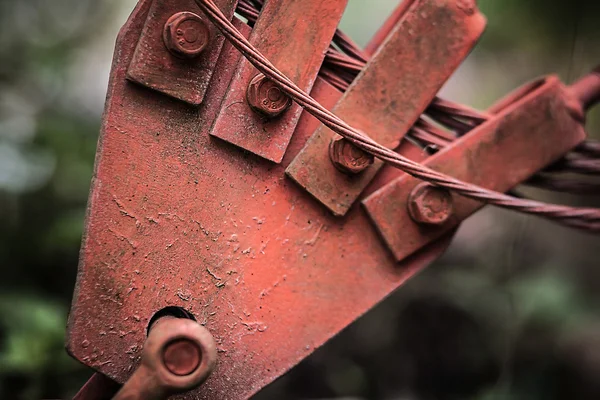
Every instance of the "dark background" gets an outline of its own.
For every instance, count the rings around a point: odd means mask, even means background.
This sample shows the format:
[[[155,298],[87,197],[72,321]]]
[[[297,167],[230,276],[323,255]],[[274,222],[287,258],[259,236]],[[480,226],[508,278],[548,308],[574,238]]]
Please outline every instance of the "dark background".
[[[321,398],[426,400],[431,399],[600,399],[600,288],[599,237],[563,228],[545,221],[488,207],[465,223],[448,254],[258,397],[262,399],[280,398],[303,399]],[[68,357],[63,348],[65,324],[75,279],[83,221],[114,40],[118,29],[136,3],[132,0],[0,0],[0,399],[68,398],[85,382],[91,372]],[[480,45],[445,88],[445,97],[483,108],[518,85],[541,74],[556,72],[568,83],[600,63],[600,3],[596,0],[479,0],[479,5],[490,21]],[[398,3],[396,0],[351,0],[341,28],[363,45]],[[599,198],[556,195],[524,188],[537,198],[574,204],[600,206]],[[591,136],[598,132],[600,118],[597,111],[589,115],[588,130]]]

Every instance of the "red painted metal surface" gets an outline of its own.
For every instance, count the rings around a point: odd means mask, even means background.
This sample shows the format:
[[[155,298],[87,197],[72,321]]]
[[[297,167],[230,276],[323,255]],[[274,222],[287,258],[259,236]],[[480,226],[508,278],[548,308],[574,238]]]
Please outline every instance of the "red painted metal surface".
[[[302,0],[267,0],[250,37],[250,41],[282,72],[301,88],[308,91],[313,85],[348,0]],[[210,134],[273,162],[281,163],[303,109],[294,104],[275,118],[267,113],[257,113],[248,104],[249,95],[248,88],[252,80],[258,75],[258,71],[246,60],[242,59],[235,73],[231,85],[224,97],[220,112]],[[276,107],[277,101],[270,102],[265,96],[260,100]],[[280,93],[278,88],[273,85],[271,89]]]
[[[525,181],[537,172],[556,161],[585,140],[585,133],[579,121],[568,106],[567,90],[556,77],[548,77],[516,91],[490,109],[491,119],[425,161],[425,165],[434,170],[482,187],[504,192]],[[404,175],[376,192],[362,202],[378,230],[396,259],[402,260],[456,227],[466,218],[482,207],[482,203],[453,194],[453,215],[441,226],[424,225],[412,220],[408,210],[410,194],[421,181],[408,175]]]
[[[412,0],[410,7],[404,8],[405,13],[387,39],[333,110],[336,115],[354,127],[368,133],[373,139],[390,148],[396,148],[404,136],[431,102],[441,87],[471,51],[484,29],[485,19],[474,6],[467,11],[460,5],[465,1],[431,0]],[[337,216],[345,215],[383,165],[380,160],[352,175],[342,172],[331,163],[329,148],[331,141],[338,136],[326,127],[320,127],[309,140],[306,146],[286,171],[289,176]]]
[[[130,80],[192,105],[198,106],[202,103],[210,82],[224,42],[223,36],[213,24],[209,22],[193,0],[154,0],[140,37],[132,38],[137,44],[127,75]],[[202,52],[193,57],[183,57],[175,54],[166,47],[164,34],[165,27],[172,16],[183,11],[195,14],[208,27],[209,41]],[[232,18],[237,0],[216,0],[215,2],[223,12]],[[199,36],[204,34],[201,27],[191,26],[184,26],[180,28],[198,28],[188,39],[202,40]],[[192,48],[188,42],[181,45],[183,52],[185,47]],[[183,36],[187,33],[182,31],[182,37],[177,40],[187,41]]]
[[[123,384],[138,366],[150,319],[159,310],[172,305],[188,310],[214,335],[219,353],[217,367],[205,384],[185,398],[204,399],[246,399],[295,365],[439,256],[448,246],[449,238],[436,242],[405,262],[397,263],[389,254],[363,210],[355,208],[343,220],[334,217],[296,185],[285,178],[284,170],[319,124],[311,115],[303,114],[281,166],[245,153],[208,135],[241,54],[226,43],[201,108],[194,109],[157,92],[150,92],[126,81],[126,74],[151,6],[150,0],[142,0],[119,35],[100,139],[74,300],[69,320],[67,345],[70,353],[85,364]],[[340,93],[319,79],[311,94],[330,108],[339,99]],[[384,167],[367,193],[399,176],[399,171]],[[424,160],[422,150],[405,143],[399,152],[415,160]],[[237,26],[247,34],[249,29],[238,21]]]

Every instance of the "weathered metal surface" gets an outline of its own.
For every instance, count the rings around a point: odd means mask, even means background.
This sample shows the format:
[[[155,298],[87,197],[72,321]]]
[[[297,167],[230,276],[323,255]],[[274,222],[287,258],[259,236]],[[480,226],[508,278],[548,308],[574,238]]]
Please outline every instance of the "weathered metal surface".
[[[461,180],[501,192],[506,192],[557,160],[575,147],[585,139],[585,133],[580,123],[573,115],[567,104],[566,89],[556,77],[551,76],[516,91],[490,109],[491,119],[425,161],[425,165],[436,171],[444,173]],[[453,213],[442,226],[426,226],[413,221],[407,208],[411,192],[421,181],[406,174],[365,199],[363,203],[377,229],[398,261],[405,259],[419,249],[457,227],[459,223],[482,207],[482,203],[452,193]]]
[[[127,74],[130,80],[192,105],[198,106],[202,103],[215,69],[224,41],[223,36],[213,24],[209,22],[193,0],[154,0],[143,29],[139,38],[131,38],[138,43]],[[200,25],[191,25],[182,27],[196,31],[187,33],[187,39],[183,37],[186,32],[182,32],[182,37],[177,39],[184,42],[180,47],[180,52],[187,53],[188,57],[184,57],[180,54],[173,54],[174,44],[165,43],[165,30],[171,17],[182,12],[194,13],[208,28],[209,41],[201,52],[192,51],[198,47],[193,43],[200,41],[205,33]],[[238,0],[214,0],[220,9],[231,18]]]
[[[120,382],[125,382],[139,363],[148,325],[154,313],[170,305],[189,310],[214,336],[220,357],[214,372],[202,387],[184,397],[191,399],[242,399],[250,396],[294,366],[434,260],[446,249],[449,239],[439,241],[398,266],[388,252],[362,209],[355,209],[343,220],[334,217],[284,176],[284,170],[318,125],[318,121],[304,113],[281,166],[243,153],[239,149],[209,137],[208,133],[236,66],[240,54],[226,43],[203,106],[199,110],[127,82],[125,73],[152,2],[142,0],[119,36],[100,138],[75,294],[69,320],[67,345],[70,353],[87,365]],[[329,108],[339,99],[339,93],[319,79],[311,94]],[[398,177],[401,172],[386,167],[366,193]],[[416,160],[423,160],[423,151],[407,143],[400,152]],[[248,27],[237,24],[247,35]]]
[[[363,131],[380,143],[390,148],[395,148],[433,99],[438,91],[469,53],[484,30],[485,19],[474,6],[466,11],[461,5],[465,1],[451,0],[413,0],[396,27],[334,109],[334,113],[350,125]],[[320,127],[309,140],[306,146],[286,171],[289,176],[329,209],[334,215],[341,216],[345,215],[382,166],[382,162],[378,160],[358,173],[347,175],[334,166],[330,158],[329,147],[332,140],[339,137],[326,127]]]
[[[314,83],[326,53],[348,0],[332,0],[328,1],[316,0],[267,0],[250,37],[250,42],[254,45],[282,72],[301,88],[309,92]],[[259,73],[246,59],[242,59],[226,94],[211,134],[266,159],[277,163],[281,163],[303,109],[296,104],[279,109],[279,101],[271,101],[267,98],[260,98],[269,107],[276,107],[276,113],[256,112],[257,107],[251,108],[248,102],[251,94],[248,90],[252,81]],[[270,90],[278,92],[277,98],[284,96],[274,84]]]

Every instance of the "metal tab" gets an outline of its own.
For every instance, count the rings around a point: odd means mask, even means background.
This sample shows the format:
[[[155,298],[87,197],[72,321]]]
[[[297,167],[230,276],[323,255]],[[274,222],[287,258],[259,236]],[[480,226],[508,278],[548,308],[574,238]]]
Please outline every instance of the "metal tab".
[[[348,0],[332,0],[328,1],[316,0],[267,0],[250,37],[250,42],[254,45],[281,71],[303,90],[310,92]],[[258,71],[244,58],[238,66],[228,91],[223,101],[220,112],[210,134],[226,141],[276,163],[281,163],[303,109],[296,104],[285,104],[285,95],[274,86],[269,86],[269,82],[257,78]],[[270,109],[275,109],[276,113],[256,112],[263,100]],[[259,103],[251,108],[248,101]]]
[[[403,137],[431,102],[441,87],[467,56],[484,30],[485,19],[476,8],[475,2],[455,0],[414,0],[393,31],[334,109],[334,113],[351,125],[367,133],[375,140],[391,148],[396,148]],[[361,164],[362,172],[350,168],[352,175],[341,172],[331,163],[329,151],[330,144],[335,137],[340,137],[322,125],[310,139],[305,147],[285,172],[289,176],[328,208],[335,215],[344,216],[383,165],[379,160],[374,163],[358,161],[350,164]],[[352,151],[347,151],[348,158],[352,158]],[[356,158],[361,158],[360,152],[355,152]]]
[[[557,77],[551,76],[522,87],[490,109],[494,117],[424,162],[430,168],[464,181],[497,191],[506,192],[557,160],[584,140],[585,133],[581,125],[569,111],[565,98],[565,89]],[[363,204],[376,227],[396,259],[400,261],[457,227],[459,223],[485,205],[452,192],[450,203],[440,200],[438,209],[450,210],[451,215],[441,224],[424,224],[422,218],[415,218],[413,204],[409,206],[409,199],[414,200],[415,189],[423,182],[406,174],[382,188],[364,200]]]
[[[213,74],[224,40],[223,36],[214,25],[207,19],[193,0],[155,0],[152,5],[143,29],[132,60],[127,72],[127,78],[131,81],[135,82],[192,105],[198,106],[202,103]],[[172,16],[191,13],[202,26],[196,31],[188,33],[183,31],[194,27],[183,25],[179,31],[182,37],[170,39],[179,40],[185,45],[187,40],[192,41],[200,41],[199,36],[209,36],[205,48],[195,54],[182,50],[183,54],[177,54],[169,44],[169,38],[165,36],[165,29]],[[220,9],[232,19],[237,0],[214,0]]]

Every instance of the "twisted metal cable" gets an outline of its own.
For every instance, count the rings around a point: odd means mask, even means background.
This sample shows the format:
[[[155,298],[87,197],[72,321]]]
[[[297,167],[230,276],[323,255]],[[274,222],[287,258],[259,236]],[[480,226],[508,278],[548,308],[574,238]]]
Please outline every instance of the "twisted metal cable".
[[[337,28],[333,38],[333,43],[337,48],[332,45],[328,50],[324,59],[323,68],[326,70],[330,69],[337,70],[338,74],[347,76],[350,81],[336,79],[333,74],[329,73],[325,78],[329,83],[336,82],[338,90],[345,91],[349,85],[365,66],[369,58],[351,38]],[[239,0],[236,10],[236,12],[247,20],[249,26],[253,27],[257,20],[265,0]]]
[[[343,32],[337,28],[332,42],[338,47],[331,46],[327,52],[320,73],[321,77],[341,92],[345,92],[364,68],[371,57],[364,51]],[[463,105],[436,97],[426,112],[430,116],[439,123],[448,127],[461,135],[467,132],[479,124],[485,122],[489,116]],[[249,21],[250,26],[254,25],[264,3],[264,0],[239,0],[237,12]],[[370,45],[372,54],[376,49],[390,32],[406,9],[402,3],[378,33],[372,44]],[[420,140],[426,145],[435,145],[436,143]],[[429,127],[434,125],[422,123],[421,125]],[[435,135],[434,131],[429,133]],[[424,121],[421,117],[420,122]]]
[[[284,75],[250,44],[247,40],[222,13],[212,0],[194,0],[197,4],[230,42],[262,73],[268,77],[279,86],[281,90],[322,123],[363,150],[399,169],[417,178],[458,193],[463,196],[486,203],[513,210],[556,220],[568,226],[587,229],[593,231],[600,231],[600,209],[590,208],[576,208],[559,205],[553,205],[531,200],[520,199],[471,184],[432,170],[425,166],[410,160],[379,144],[363,133],[353,128],[325,108],[300,89]]]
[[[445,147],[457,138],[466,134],[493,116],[489,113],[478,111],[466,106],[436,97],[424,114],[446,130],[430,122],[422,116],[407,134],[407,138],[415,142],[428,151],[436,151]],[[340,30],[336,31],[333,41],[336,46],[331,46],[327,53],[320,73],[321,77],[341,92],[345,92],[363,69],[366,64],[407,10],[410,2],[403,2],[395,10],[376,34],[364,51]],[[595,195],[600,192],[600,182],[583,181],[579,176],[559,177],[558,174],[585,174],[600,177],[600,171],[592,161],[567,161],[567,158],[580,157],[593,157],[600,161],[600,142],[585,141],[561,162],[556,163],[529,180],[524,184],[548,190],[563,192],[579,195]],[[575,83],[571,88],[576,93],[585,110],[600,99],[600,65],[592,73]],[[240,8],[250,10],[249,21],[254,24],[264,1],[240,0]]]
[[[366,65],[370,58],[370,54],[374,53],[379,46],[391,31],[406,10],[407,2],[403,2],[394,12],[377,34],[375,39],[368,45],[369,49],[365,52],[345,34],[338,29],[335,34],[333,42],[342,52],[332,46],[327,52],[320,75],[327,81],[340,91],[345,92]],[[490,119],[491,115],[451,101],[436,97],[424,113],[438,123],[454,131],[458,136],[462,136],[474,128]],[[573,89],[580,94],[580,100],[586,109],[600,99],[600,65],[593,72],[573,85]],[[416,133],[414,129],[408,134],[425,146],[430,145],[440,146],[439,142],[432,138],[437,136],[440,130],[436,133],[434,125],[421,118],[415,126],[422,126],[420,132]],[[238,4],[238,12],[250,21],[251,27],[255,23],[263,4],[265,0],[240,0]],[[600,142],[587,141],[578,147],[575,152],[590,154],[600,159]],[[564,164],[563,169],[559,170],[555,168],[552,172],[579,172],[575,169],[571,170],[569,164]],[[447,137],[451,141],[457,138],[449,133]]]

